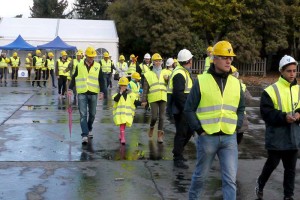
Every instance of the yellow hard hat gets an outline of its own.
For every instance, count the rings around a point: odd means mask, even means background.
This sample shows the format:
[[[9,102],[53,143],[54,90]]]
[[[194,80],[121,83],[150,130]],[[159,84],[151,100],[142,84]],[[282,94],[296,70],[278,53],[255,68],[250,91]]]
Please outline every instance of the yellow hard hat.
[[[119,80],[118,85],[120,85],[127,86],[129,83],[128,79],[124,76],[125,77],[121,77]]]
[[[232,45],[227,41],[220,41],[214,45],[213,50],[213,55],[220,56],[232,56],[230,57],[236,56],[233,51]]]
[[[132,73],[131,77],[134,79],[139,80],[141,79],[141,77],[139,73],[137,72],[133,72],[135,73]]]
[[[82,54],[82,52],[78,51],[77,50],[76,56],[81,56]]]
[[[130,58],[135,58],[135,56],[136,55],[132,54],[131,53]]]
[[[238,71],[237,68],[232,65],[229,67],[231,67],[232,73],[233,73]]]
[[[207,52],[212,52],[213,51],[213,47],[211,46],[210,45],[207,49]]]
[[[97,54],[96,50],[92,47],[87,47],[86,52],[85,50],[85,55],[89,57],[96,57],[97,55]]]
[[[27,54],[28,58],[29,57],[33,55],[30,53]]]
[[[13,55],[14,57],[18,56],[17,52],[14,52]]]
[[[109,53],[108,52],[104,52],[103,55],[104,58],[109,58]]]
[[[41,54],[41,51],[40,50],[36,50],[36,54]]]
[[[125,59],[124,55],[120,55],[119,60],[125,60]]]
[[[66,51],[62,51],[61,54],[61,56],[67,56],[67,55]]]
[[[161,58],[160,54],[156,53],[152,55],[152,59],[153,61],[156,60],[162,60],[162,56]]]
[[[55,55],[51,52],[49,52],[48,55],[48,57],[53,57]]]
[[[76,52],[79,53],[83,54],[83,50],[80,49]]]
[[[178,63],[178,60],[177,59],[173,59],[174,63]]]

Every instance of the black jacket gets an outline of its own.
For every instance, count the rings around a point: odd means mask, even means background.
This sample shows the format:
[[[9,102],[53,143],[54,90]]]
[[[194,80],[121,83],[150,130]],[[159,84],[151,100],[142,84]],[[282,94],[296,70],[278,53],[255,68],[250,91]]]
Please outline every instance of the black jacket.
[[[198,119],[196,115],[196,111],[198,107],[200,101],[202,97],[201,96],[200,90],[199,83],[198,79],[196,79],[185,104],[184,112],[190,127],[199,134],[200,134],[204,131],[199,120]],[[226,85],[227,79],[231,71],[228,73],[220,74],[216,73],[215,68],[216,67],[212,64],[208,71],[213,77],[218,85],[222,93]],[[237,129],[238,129],[242,126],[244,115],[245,107],[245,103],[243,91],[241,86],[240,93],[240,101],[237,110],[237,114],[238,118],[237,123]]]

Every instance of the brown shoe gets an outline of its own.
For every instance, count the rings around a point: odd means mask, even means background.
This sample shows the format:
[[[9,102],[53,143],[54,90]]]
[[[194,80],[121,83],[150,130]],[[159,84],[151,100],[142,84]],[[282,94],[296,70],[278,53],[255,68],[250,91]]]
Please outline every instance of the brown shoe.
[[[163,143],[163,138],[164,132],[160,130],[158,130],[158,134],[157,141],[159,143]]]
[[[151,138],[153,135],[154,127],[150,127],[149,131],[148,132],[148,136]]]

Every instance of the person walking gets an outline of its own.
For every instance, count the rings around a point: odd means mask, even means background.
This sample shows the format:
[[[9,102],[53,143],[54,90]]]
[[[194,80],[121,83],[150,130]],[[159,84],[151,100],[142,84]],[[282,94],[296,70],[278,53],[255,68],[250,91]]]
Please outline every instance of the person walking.
[[[61,58],[56,62],[55,71],[58,81],[58,92],[60,99],[61,97],[65,99],[66,98],[65,94],[67,90],[67,80],[70,73],[65,70],[68,68],[70,62],[67,58],[67,54],[66,51],[62,51],[61,54]]]
[[[79,62],[72,77],[69,87],[68,91],[71,96],[72,90],[75,84],[78,97],[78,107],[80,115],[80,124],[82,132],[81,134],[82,138],[82,144],[85,145],[89,142],[88,138],[93,138],[93,132],[92,134],[94,118],[95,119],[98,95],[99,93],[99,100],[103,100],[103,91],[105,87],[103,74],[99,63],[95,62],[94,60],[97,55],[96,50],[92,47],[88,47],[85,51],[85,55],[86,57],[83,61]]]
[[[49,52],[48,55],[48,57],[45,62],[45,67],[47,68],[46,79],[47,81],[49,77],[49,73],[50,74],[52,83],[52,87],[55,88],[56,88],[55,81],[54,69],[55,67],[54,54],[51,52]],[[44,81],[44,86],[46,86],[45,83]]]
[[[156,53],[152,57],[153,64],[153,68],[149,71],[145,73],[145,80],[143,88],[142,102],[149,102],[151,109],[151,117],[150,128],[148,134],[150,138],[153,136],[154,129],[157,119],[159,119],[158,123],[157,142],[159,143],[163,143],[163,134],[164,136],[163,126],[165,115],[166,110],[167,94],[166,89],[167,83],[162,72],[162,58],[160,54]]]
[[[189,191],[189,200],[200,199],[206,178],[209,173],[211,165],[217,154],[221,169],[223,200],[236,200],[236,178],[238,162],[238,150],[236,138],[236,130],[242,126],[245,108],[243,92],[239,80],[231,75],[231,64],[235,56],[231,44],[227,41],[220,41],[213,46],[213,62],[206,74],[198,75],[187,99],[184,110],[185,115],[191,129],[197,132],[198,136],[197,141],[197,158],[196,167],[192,176],[191,185]]]
[[[128,69],[127,62],[126,64],[124,55],[120,55],[119,58],[119,62],[117,62],[116,66],[116,70],[114,78],[114,80],[118,80],[122,77],[125,76],[126,78],[127,74],[126,73]]]
[[[105,82],[105,85],[104,98],[107,98],[108,93],[107,88],[109,87],[110,83],[111,75],[114,68],[115,68],[108,52],[104,52],[103,55],[103,59],[101,59],[100,63],[102,70]]]
[[[128,87],[132,92],[132,93],[136,95],[136,100],[140,100],[140,94],[142,93],[142,89],[140,87],[140,82],[141,78],[139,73],[138,72],[134,72],[131,76],[131,80],[128,85]]]
[[[9,63],[12,69],[12,72],[11,77],[12,81],[17,81],[18,77],[18,73],[19,67],[21,63],[20,56],[19,58],[17,52],[14,52],[12,57],[10,57],[10,61]]]
[[[27,80],[31,81],[30,80],[31,78],[31,74],[33,62],[32,54],[30,53],[28,53],[26,58],[25,59],[25,67],[28,72],[28,76]]]
[[[8,64],[10,61],[10,59],[6,57],[6,53],[2,52],[1,51],[0,62],[0,79],[2,84],[2,80],[4,77],[4,83],[6,86],[7,82],[8,66]]]
[[[144,74],[149,71],[150,71],[150,67],[152,66],[151,59],[151,55],[148,53],[147,52],[144,56],[144,59],[142,63],[140,63],[139,68],[139,70],[136,71],[139,71],[140,70],[141,74],[140,72],[141,78],[141,85],[143,88],[144,81],[145,79]]]
[[[130,58],[127,65],[128,65],[128,69],[126,73],[129,75],[128,78],[129,82],[131,78],[131,74],[135,72],[139,72],[137,73],[141,74],[141,72],[142,71],[138,70],[137,69],[139,65],[137,61],[138,56],[137,58],[133,53],[132,55],[131,53]]]
[[[33,58],[33,67],[35,71],[35,78],[33,82],[32,80],[32,87],[34,87],[35,80],[37,83],[37,87],[41,87],[40,84],[41,75],[42,61],[41,52],[40,50],[36,50],[36,54]]]
[[[283,164],[284,170],[283,186],[284,200],[293,200],[296,168],[298,149],[300,146],[300,129],[299,125],[300,117],[300,93],[299,86],[296,79],[297,66],[298,64],[293,57],[286,55],[281,58],[279,65],[280,78],[277,82],[267,87],[261,95],[260,112],[266,126],[265,137],[265,147],[268,152],[268,156],[261,173],[257,180],[257,184],[255,188],[256,195],[258,199],[263,199],[263,190],[269,178],[278,165],[281,159]]]
[[[207,57],[205,59],[205,69],[204,67],[203,73],[207,73],[208,70],[212,62],[212,55],[213,47],[211,46],[209,46],[206,51],[207,53]]]
[[[114,104],[113,107],[113,120],[115,124],[115,125],[120,126],[120,130],[119,139],[121,144],[125,145],[126,141],[125,136],[125,128],[127,127],[131,127],[132,125],[136,107],[139,106],[143,105],[143,107],[146,103],[146,102],[142,104],[141,103],[137,98],[136,100],[136,94],[135,94],[129,89],[127,87],[129,83],[128,79],[125,77],[121,77],[118,82],[119,88],[116,94],[113,95]]]
[[[170,78],[168,86],[168,91],[170,91],[172,102],[171,106],[170,111],[173,115],[175,121],[176,133],[174,138],[173,155],[174,166],[180,168],[186,169],[190,167],[183,162],[187,160],[183,156],[184,148],[190,139],[194,132],[189,126],[183,112],[186,100],[189,93],[192,87],[193,83],[190,72],[189,71],[192,66],[192,62],[193,56],[191,52],[186,49],[182,49],[178,54],[178,60],[180,65],[176,67]]]

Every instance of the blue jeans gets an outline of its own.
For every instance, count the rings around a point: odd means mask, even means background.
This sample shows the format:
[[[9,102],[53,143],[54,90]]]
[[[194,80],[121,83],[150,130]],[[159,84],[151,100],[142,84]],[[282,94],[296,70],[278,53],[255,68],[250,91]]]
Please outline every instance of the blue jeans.
[[[238,162],[238,151],[237,147],[236,134],[232,135],[224,135],[216,136],[200,135],[197,140],[197,159],[196,168],[194,172],[192,177],[192,181],[189,192],[189,199],[191,200],[200,199],[202,191],[204,186],[205,180],[210,170],[213,161],[216,155],[218,155],[219,160],[221,168],[223,200],[236,200],[236,178]]]
[[[95,118],[96,112],[97,103],[98,95],[92,95],[82,94],[78,94],[78,106],[80,114],[80,123],[82,131],[81,137],[82,136],[83,137],[88,135],[89,131],[92,131],[92,126]],[[89,114],[89,116],[87,116],[87,111]]]

